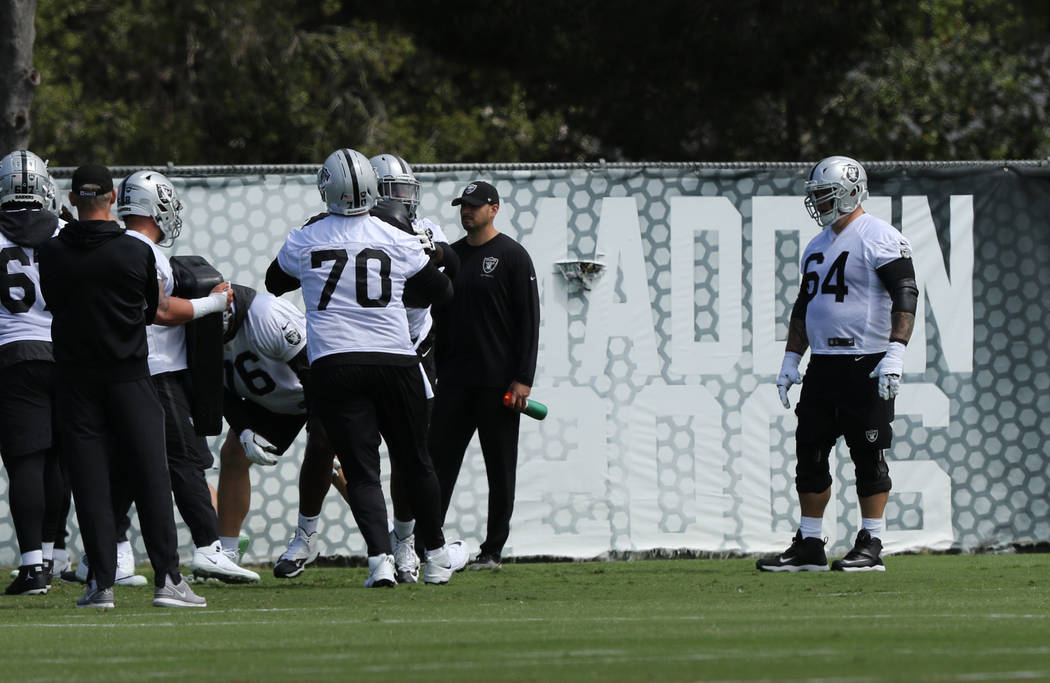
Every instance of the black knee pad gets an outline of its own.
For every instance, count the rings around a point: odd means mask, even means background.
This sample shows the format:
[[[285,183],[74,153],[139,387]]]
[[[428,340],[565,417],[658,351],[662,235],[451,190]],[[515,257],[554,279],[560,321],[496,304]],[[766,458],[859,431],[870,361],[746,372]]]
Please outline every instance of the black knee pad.
[[[829,462],[831,446],[823,446],[812,443],[804,443],[796,442],[796,449],[797,458],[795,483],[798,493],[820,493],[828,489],[832,483]]]
[[[885,460],[885,449],[870,447],[872,448],[850,448],[850,455],[855,468],[857,496],[863,498],[890,491],[892,486],[891,478],[888,473],[888,465]]]

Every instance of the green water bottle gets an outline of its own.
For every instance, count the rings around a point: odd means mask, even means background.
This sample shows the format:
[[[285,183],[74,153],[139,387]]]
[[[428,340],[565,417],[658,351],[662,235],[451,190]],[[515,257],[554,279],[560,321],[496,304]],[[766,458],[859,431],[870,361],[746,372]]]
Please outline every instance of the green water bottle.
[[[526,399],[526,408],[522,412],[526,415],[537,420],[542,420],[547,416],[548,410],[546,405],[531,399]],[[510,408],[512,404],[512,397],[508,391],[503,398],[503,405]]]

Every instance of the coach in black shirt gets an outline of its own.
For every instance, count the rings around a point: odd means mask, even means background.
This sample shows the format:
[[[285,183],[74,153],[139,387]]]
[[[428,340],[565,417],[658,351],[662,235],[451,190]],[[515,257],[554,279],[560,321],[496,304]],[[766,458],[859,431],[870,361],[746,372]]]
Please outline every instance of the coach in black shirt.
[[[489,488],[487,535],[470,569],[500,569],[501,554],[508,537],[514,500],[520,410],[524,410],[535,376],[539,329],[539,298],[534,268],[529,254],[516,240],[495,230],[493,221],[500,207],[497,190],[486,181],[471,182],[451,204],[460,206],[461,223],[468,235],[452,245],[461,265],[453,281],[454,301],[434,313],[437,321],[438,384],[429,440],[429,446],[442,490],[443,515],[447,511],[467,447],[475,431],[479,433]],[[509,394],[510,407],[504,407],[504,396]]]
[[[58,377],[56,402],[60,438],[67,463],[81,532],[92,575],[78,607],[112,608],[116,561],[116,527],[110,486],[128,486],[135,499],[145,545],[155,572],[155,606],[204,606],[204,600],[195,595],[179,573],[176,534],[165,451],[163,411],[149,374],[146,326],[154,319],[160,294],[153,251],[143,242],[126,235],[110,212],[116,197],[109,169],[93,164],[79,167],[74,173],[70,198],[80,215],[39,250],[41,288],[52,314],[52,342]]]

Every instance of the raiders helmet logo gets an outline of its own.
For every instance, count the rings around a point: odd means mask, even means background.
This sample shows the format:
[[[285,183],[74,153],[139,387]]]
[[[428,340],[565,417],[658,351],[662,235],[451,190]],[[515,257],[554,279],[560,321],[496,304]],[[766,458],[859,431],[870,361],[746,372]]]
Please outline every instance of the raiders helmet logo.
[[[477,188],[477,186],[475,183],[471,183],[464,189],[463,194],[466,195],[472,194]]]
[[[878,429],[874,429],[865,431],[865,437],[869,443],[875,443],[878,438]]]
[[[845,176],[848,181],[852,183],[857,181],[859,177],[859,169],[854,165],[847,165],[845,168]]]
[[[171,203],[174,196],[173,188],[171,186],[164,184],[157,184],[157,191],[160,202],[166,204]]]
[[[494,271],[498,264],[498,258],[494,257],[484,257],[482,264],[483,271],[485,274],[489,274]]]
[[[331,178],[331,173],[327,167],[322,167],[319,173],[318,182],[319,189],[323,192],[329,182]]]

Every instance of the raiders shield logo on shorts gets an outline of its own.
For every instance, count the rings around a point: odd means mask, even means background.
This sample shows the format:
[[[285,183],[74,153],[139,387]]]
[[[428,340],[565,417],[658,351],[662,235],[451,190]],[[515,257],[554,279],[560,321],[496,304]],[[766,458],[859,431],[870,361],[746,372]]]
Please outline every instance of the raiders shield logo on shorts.
[[[878,429],[873,429],[865,431],[865,437],[869,443],[875,443],[878,438]]]
[[[498,264],[498,258],[494,257],[485,257],[482,263],[483,271],[486,275],[492,273]]]

